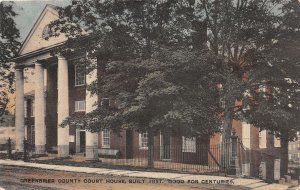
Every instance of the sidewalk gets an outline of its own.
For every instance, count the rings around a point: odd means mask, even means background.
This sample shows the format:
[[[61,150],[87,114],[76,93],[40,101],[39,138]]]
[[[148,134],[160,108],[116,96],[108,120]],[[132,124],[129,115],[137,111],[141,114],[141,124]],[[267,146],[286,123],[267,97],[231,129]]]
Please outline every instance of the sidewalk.
[[[212,183],[217,184],[216,181],[227,180],[234,183],[230,185],[246,187],[250,189],[261,190],[284,190],[288,189],[289,185],[281,184],[268,184],[260,180],[254,179],[235,178],[229,177],[218,176],[200,175],[182,174],[176,173],[165,173],[153,172],[141,171],[121,170],[101,168],[76,167],[71,166],[55,165],[42,164],[34,163],[30,163],[21,161],[5,160],[0,160],[0,165],[17,166],[44,169],[61,171],[76,172],[92,174],[108,175],[113,176],[135,177],[142,178],[162,179],[169,180],[184,180],[185,184],[190,180],[198,180],[199,183]],[[300,188],[292,188],[296,190]]]

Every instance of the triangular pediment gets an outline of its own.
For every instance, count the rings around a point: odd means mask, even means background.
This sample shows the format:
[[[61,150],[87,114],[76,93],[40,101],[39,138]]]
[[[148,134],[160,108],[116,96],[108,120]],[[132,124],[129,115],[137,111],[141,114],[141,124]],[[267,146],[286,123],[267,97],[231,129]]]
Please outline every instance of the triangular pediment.
[[[48,24],[53,21],[58,19],[59,17],[58,11],[57,11],[53,5],[46,5],[46,6],[39,17],[31,30],[25,40],[19,52],[19,55],[22,55],[33,52],[43,49],[50,48],[63,42],[67,40],[67,39],[64,35],[60,35],[57,37],[52,37],[48,39],[47,38],[47,30]]]

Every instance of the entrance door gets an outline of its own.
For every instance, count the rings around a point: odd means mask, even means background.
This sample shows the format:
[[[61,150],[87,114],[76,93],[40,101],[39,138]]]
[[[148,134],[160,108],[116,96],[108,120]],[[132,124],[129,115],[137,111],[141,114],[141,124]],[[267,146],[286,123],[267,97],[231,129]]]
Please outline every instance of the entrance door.
[[[161,136],[161,159],[162,159],[166,160],[171,159],[171,138],[170,134],[166,133],[162,133]]]
[[[86,138],[85,131],[80,131],[80,152],[85,152],[86,142]]]
[[[132,140],[133,138],[133,134],[132,130],[127,129],[126,132],[126,158],[129,159],[133,158],[133,144]]]

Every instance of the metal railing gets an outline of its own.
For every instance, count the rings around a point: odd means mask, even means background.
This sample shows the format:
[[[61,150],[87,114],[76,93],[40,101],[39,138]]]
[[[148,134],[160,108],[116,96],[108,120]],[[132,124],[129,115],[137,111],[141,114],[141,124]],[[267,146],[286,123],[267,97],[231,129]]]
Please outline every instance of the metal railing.
[[[154,146],[153,152],[154,164],[154,168],[156,169],[173,170],[191,173],[214,173],[225,172],[229,165],[222,164],[222,154],[222,148],[226,148],[230,147],[227,142],[224,144],[211,145],[207,145],[185,146],[185,147],[173,145],[158,146]],[[148,147],[130,146],[132,147],[120,146],[111,146],[106,150],[113,150],[111,151],[105,151],[101,150],[99,154],[99,158],[102,164],[107,165],[111,165],[121,167],[133,167],[148,168],[149,164],[148,162],[149,152]],[[226,154],[225,159],[230,160],[231,153],[230,155],[228,150],[223,152],[227,153]],[[90,147],[86,147],[87,150]]]

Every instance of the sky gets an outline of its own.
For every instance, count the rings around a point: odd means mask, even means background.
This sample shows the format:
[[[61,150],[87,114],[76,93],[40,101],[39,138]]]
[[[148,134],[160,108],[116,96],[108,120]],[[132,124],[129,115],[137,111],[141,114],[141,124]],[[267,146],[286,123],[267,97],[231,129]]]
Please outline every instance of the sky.
[[[27,36],[33,26],[46,5],[50,4],[58,6],[65,6],[69,4],[70,0],[33,0],[29,1],[19,0],[18,1],[14,0],[15,5],[14,9],[17,14],[19,15],[15,17],[15,19],[16,25],[20,32],[20,41],[23,42]],[[25,93],[33,89],[34,78],[32,73],[32,70],[28,69],[30,70],[25,70],[26,81],[25,82]],[[13,94],[10,98],[10,102],[11,106],[15,105],[14,104],[14,97]],[[14,107],[10,110],[12,114],[13,112],[14,114]],[[4,0],[0,0],[0,2],[3,1]]]
[[[39,16],[46,5],[46,4],[50,4],[60,6],[65,6],[69,4],[70,0],[19,0],[14,0],[15,6],[15,10],[18,14],[15,19],[16,25],[20,32],[21,41],[23,42]]]

